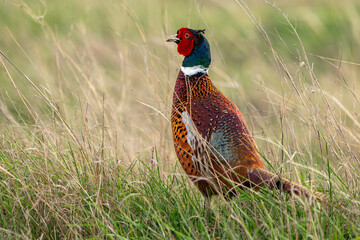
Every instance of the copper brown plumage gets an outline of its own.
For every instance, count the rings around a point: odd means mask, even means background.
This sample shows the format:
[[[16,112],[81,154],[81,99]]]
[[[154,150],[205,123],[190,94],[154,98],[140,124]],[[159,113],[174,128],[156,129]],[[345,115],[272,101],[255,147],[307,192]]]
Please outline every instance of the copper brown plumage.
[[[280,177],[264,169],[261,157],[241,113],[234,103],[218,90],[211,81],[207,73],[211,61],[209,45],[203,34],[203,30],[199,31],[181,27],[178,32],[167,40],[178,43],[178,52],[185,56],[183,63],[175,84],[171,117],[171,121],[174,144],[178,159],[185,171],[206,197],[216,194],[232,195],[234,186],[247,187],[267,186],[271,188],[282,189],[287,192],[308,197],[314,196],[317,200],[326,201],[326,196],[318,192],[312,193],[305,187],[301,185]]]

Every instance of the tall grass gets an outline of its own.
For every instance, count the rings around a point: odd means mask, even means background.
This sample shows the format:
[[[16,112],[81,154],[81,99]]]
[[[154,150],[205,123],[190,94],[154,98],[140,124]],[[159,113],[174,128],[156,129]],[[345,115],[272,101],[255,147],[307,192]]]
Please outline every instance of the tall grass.
[[[266,2],[245,4],[241,1],[172,1],[94,1],[78,2],[69,0],[32,2],[16,1],[0,3],[1,34],[0,49],[9,59],[1,56],[0,95],[0,239],[9,239],[254,239],[357,238],[360,233],[358,221],[360,175],[359,170],[359,64],[359,38],[360,6],[356,1],[319,1],[310,7],[304,3],[289,4],[282,0],[275,6]],[[174,46],[165,44],[164,38],[182,26],[207,29],[206,35],[211,44],[213,61],[209,75],[216,85],[234,101],[243,113],[269,169],[285,177],[327,194],[332,202],[344,204],[354,213],[308,200],[264,189],[257,193],[246,190],[230,203],[219,197],[213,200],[211,218],[207,223],[203,198],[187,178],[177,162],[173,149],[169,120],[173,86],[181,61]]]

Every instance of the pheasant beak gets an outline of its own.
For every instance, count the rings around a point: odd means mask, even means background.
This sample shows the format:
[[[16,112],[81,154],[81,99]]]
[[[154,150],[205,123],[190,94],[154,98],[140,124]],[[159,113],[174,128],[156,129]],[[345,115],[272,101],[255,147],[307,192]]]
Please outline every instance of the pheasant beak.
[[[176,34],[169,36],[166,40],[166,42],[175,42],[177,45],[180,41],[179,37],[178,39],[178,34]]]

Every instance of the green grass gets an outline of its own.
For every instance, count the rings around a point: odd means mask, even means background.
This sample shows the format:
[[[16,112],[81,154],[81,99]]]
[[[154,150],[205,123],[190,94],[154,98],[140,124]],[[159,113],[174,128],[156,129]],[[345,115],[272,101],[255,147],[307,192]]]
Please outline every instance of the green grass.
[[[138,172],[131,168],[125,169],[109,159],[108,165],[101,170],[98,179],[93,179],[96,168],[95,164],[88,170],[85,165],[77,166],[81,158],[74,160],[75,151],[57,157],[58,163],[34,153],[20,153],[17,145],[9,144],[1,149],[10,149],[15,155],[9,153],[1,157],[1,164],[11,171],[12,178],[2,172],[2,178],[8,180],[0,185],[2,195],[1,214],[2,238],[100,238],[119,239],[123,238],[142,239],[212,239],[267,238],[278,239],[301,238],[329,238],[346,239],[355,237],[360,232],[356,217],[337,209],[325,209],[323,206],[298,199],[289,199],[286,195],[264,190],[259,194],[245,192],[238,198],[228,203],[221,199],[215,199],[212,206],[211,220],[206,223],[202,197],[189,183],[185,176],[178,173],[178,168],[174,171],[169,170],[167,176],[155,165],[149,165],[137,160]],[[14,159],[28,159],[25,163]],[[157,163],[161,160],[155,158],[153,162]]]
[[[124,1],[25,1],[0,1],[0,49],[28,78],[24,76],[3,57],[0,73],[0,239],[358,239],[360,235],[359,218],[355,211],[359,209],[360,164],[359,83],[359,42],[360,5],[355,1],[319,1],[315,3],[278,1],[276,5],[281,11],[265,2],[248,3],[249,11],[241,1],[142,1],[138,0]],[[265,189],[258,192],[240,190],[240,195],[228,203],[221,197],[214,198],[211,205],[211,219],[207,222],[203,198],[187,177],[177,162],[172,143],[169,120],[174,82],[183,58],[176,53],[175,46],[164,42],[165,37],[174,33],[181,25],[207,29],[206,35],[211,45],[213,60],[210,72],[211,79],[241,110],[264,158],[266,168],[328,195],[332,202],[344,204],[350,211]]]

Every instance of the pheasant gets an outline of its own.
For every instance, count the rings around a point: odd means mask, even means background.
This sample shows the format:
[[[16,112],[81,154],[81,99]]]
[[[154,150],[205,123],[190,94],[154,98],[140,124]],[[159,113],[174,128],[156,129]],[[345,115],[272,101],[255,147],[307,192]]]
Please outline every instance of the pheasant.
[[[209,78],[208,71],[211,62],[210,47],[208,42],[204,35],[204,30],[198,30],[183,27],[165,41],[176,43],[178,53],[185,56],[175,84],[171,116],[171,125],[175,150],[180,163],[187,174],[196,185],[205,198],[205,204],[209,212],[211,196],[221,194],[228,198],[235,194],[235,187],[245,188],[250,187],[256,190],[260,187],[266,186],[272,189],[280,189],[292,194],[314,197],[318,200],[326,202],[324,194],[317,192],[312,193],[307,188],[264,169],[262,161],[254,140],[249,131],[244,118],[236,105],[217,89]]]

